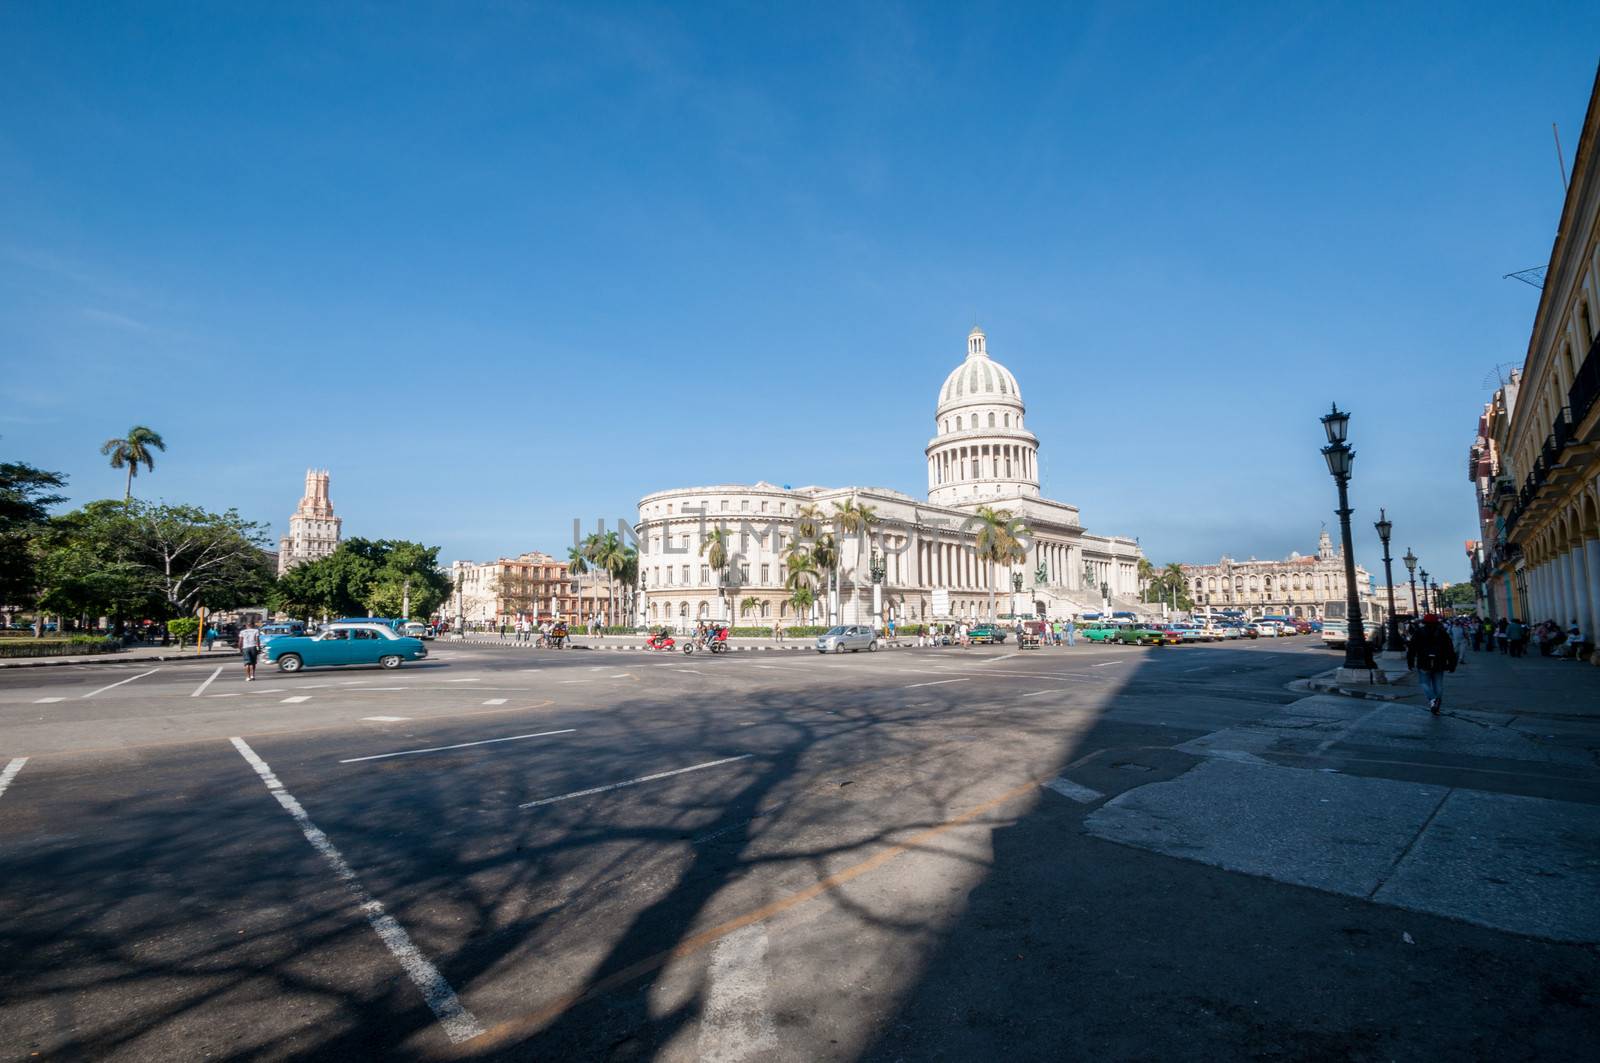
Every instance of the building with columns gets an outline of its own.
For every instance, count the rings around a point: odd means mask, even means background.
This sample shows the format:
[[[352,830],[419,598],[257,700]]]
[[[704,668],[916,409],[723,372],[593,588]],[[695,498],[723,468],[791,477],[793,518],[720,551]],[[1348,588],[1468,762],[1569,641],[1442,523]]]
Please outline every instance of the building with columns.
[[[767,482],[676,488],[649,494],[640,500],[634,532],[640,553],[642,623],[691,623],[698,619],[731,619],[753,624],[825,622],[832,610],[825,589],[818,589],[819,605],[797,617],[785,584],[784,548],[796,535],[796,527],[814,520],[840,535],[842,557],[837,615],[844,624],[895,618],[903,624],[987,616],[992,587],[997,611],[1050,617],[1082,616],[1105,609],[1149,609],[1137,602],[1140,549],[1134,538],[1089,534],[1082,525],[1077,507],[1042,497],[1037,464],[1039,441],[1025,426],[1026,411],[1015,375],[989,356],[985,332],[975,327],[967,338],[965,358],[946,376],[936,395],[933,436],[925,446],[927,500],[884,487],[781,487]],[[1004,567],[983,562],[976,554],[977,512],[982,506],[1005,511],[1026,524],[1026,557]],[[870,508],[875,519],[860,533],[845,535],[834,526],[838,508],[851,503]],[[713,572],[702,547],[714,529],[724,529],[730,560],[725,573]],[[872,556],[881,558],[881,583],[872,581]]]
[[[1597,76],[1580,137],[1522,367],[1483,410],[1469,460],[1469,475],[1475,483],[1483,535],[1473,572],[1481,606],[1493,617],[1578,624],[1590,643],[1600,630],[1600,156],[1600,80]]]
[[[329,493],[330,473],[326,470],[307,470],[304,493],[294,514],[290,517],[288,534],[281,537],[277,561],[278,575],[282,575],[292,567],[330,555],[336,550],[340,541],[342,521],[334,512]]]
[[[1322,618],[1327,601],[1345,602],[1347,597],[1343,548],[1336,549],[1326,528],[1320,533],[1317,552],[1313,557],[1293,552],[1287,559],[1237,561],[1225,555],[1217,564],[1185,564],[1181,566],[1197,611],[1238,610],[1250,616],[1285,616],[1310,620]],[[1386,599],[1374,600],[1370,576],[1358,565],[1356,569],[1358,594],[1364,619],[1379,620],[1387,611]]]

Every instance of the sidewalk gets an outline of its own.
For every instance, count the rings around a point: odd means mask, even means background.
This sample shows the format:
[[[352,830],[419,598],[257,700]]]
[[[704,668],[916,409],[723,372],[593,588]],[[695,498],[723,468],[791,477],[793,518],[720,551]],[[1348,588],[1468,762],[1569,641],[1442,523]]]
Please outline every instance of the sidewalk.
[[[240,655],[235,648],[218,646],[212,650],[197,653],[193,645],[182,647],[175,645],[165,647],[140,645],[109,653],[0,660],[0,669],[11,668],[87,664],[113,664],[149,661],[173,663],[234,659]]]
[[[1177,778],[1134,788],[1108,802],[1087,820],[1088,831],[1104,839],[1253,875],[1550,940],[1600,944],[1600,803],[1600,668],[1552,659],[1473,654],[1445,681],[1443,716],[1431,716],[1411,685],[1400,700],[1371,700],[1325,694],[1307,696],[1265,717],[1203,736],[1177,747],[1200,761]]]

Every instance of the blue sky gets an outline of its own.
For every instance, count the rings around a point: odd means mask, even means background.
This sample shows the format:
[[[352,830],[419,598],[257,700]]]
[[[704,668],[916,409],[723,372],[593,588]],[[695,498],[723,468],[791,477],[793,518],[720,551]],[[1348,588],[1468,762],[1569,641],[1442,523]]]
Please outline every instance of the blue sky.
[[[1559,122],[1570,161],[1596,69],[1600,8],[1590,3],[1413,5],[1179,4],[546,5],[520,4],[119,5],[11,4],[0,8],[0,188],[0,456],[70,473],[74,502],[121,492],[97,445],[136,422],[157,427],[171,448],[138,493],[239,510],[282,531],[308,466],[328,467],[346,534],[423,539],[451,558],[566,549],[573,521],[628,515],[648,490],[727,481],[882,485],[921,495],[935,394],[975,318],[1022,385],[1049,495],[1077,504],[1090,531],[1137,535],[1156,562],[1309,552],[1335,505],[1316,420],[1333,398],[1352,409],[1359,560],[1377,569],[1372,521],[1381,504],[1432,572],[1461,579],[1474,522],[1466,452],[1496,364],[1522,360],[1538,293],[1500,275],[1547,261],[1562,196],[1549,123]]]

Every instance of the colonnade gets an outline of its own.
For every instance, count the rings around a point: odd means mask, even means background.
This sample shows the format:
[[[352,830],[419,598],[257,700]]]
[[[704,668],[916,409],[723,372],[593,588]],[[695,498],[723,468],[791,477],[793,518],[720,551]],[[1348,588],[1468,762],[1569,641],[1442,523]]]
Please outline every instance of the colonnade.
[[[1548,619],[1557,621],[1564,629],[1576,619],[1588,641],[1595,642],[1600,628],[1600,538],[1590,538],[1552,553],[1548,559],[1524,569],[1527,616],[1516,618],[1535,623]]]

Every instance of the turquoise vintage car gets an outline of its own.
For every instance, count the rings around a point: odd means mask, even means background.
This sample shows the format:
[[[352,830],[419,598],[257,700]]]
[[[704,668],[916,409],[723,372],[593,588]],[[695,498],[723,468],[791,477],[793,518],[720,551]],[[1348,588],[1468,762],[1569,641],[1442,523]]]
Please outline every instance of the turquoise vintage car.
[[[405,660],[425,660],[428,651],[421,640],[400,635],[381,623],[348,623],[333,625],[315,636],[279,636],[265,643],[264,652],[267,663],[275,663],[281,671],[291,673],[310,667],[364,665],[376,664],[387,669],[399,668]]]

